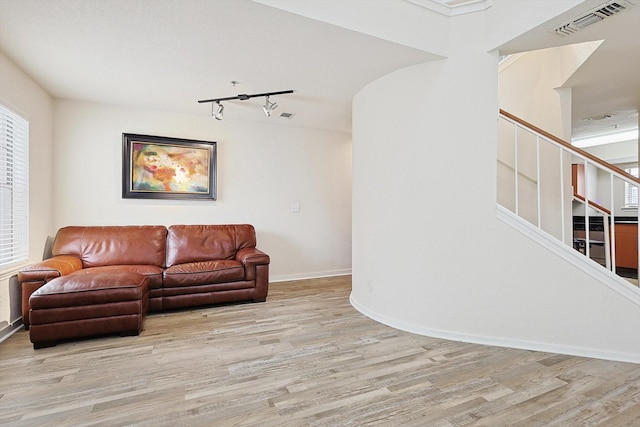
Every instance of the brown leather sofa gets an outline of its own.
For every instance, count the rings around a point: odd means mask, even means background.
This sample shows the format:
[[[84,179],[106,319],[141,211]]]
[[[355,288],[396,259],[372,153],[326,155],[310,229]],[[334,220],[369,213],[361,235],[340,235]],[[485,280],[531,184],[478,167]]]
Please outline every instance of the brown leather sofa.
[[[29,297],[37,290],[53,279],[62,276],[92,273],[127,272],[142,274],[148,278],[149,297],[148,304],[149,311],[153,311],[240,301],[265,302],[268,291],[270,257],[257,249],[255,231],[253,225],[241,224],[237,225],[173,225],[169,227],[159,226],[71,226],[62,228],[57,232],[52,248],[52,257],[24,268],[18,274],[18,279],[22,286],[22,314],[25,327],[29,327]]]

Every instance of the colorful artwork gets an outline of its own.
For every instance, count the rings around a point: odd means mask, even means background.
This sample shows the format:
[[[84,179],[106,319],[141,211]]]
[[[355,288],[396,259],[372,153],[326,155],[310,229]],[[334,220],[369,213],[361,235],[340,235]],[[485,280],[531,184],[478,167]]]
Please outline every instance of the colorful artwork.
[[[209,150],[171,145],[157,144],[149,144],[133,142],[132,147],[132,191],[139,191],[183,192],[190,193],[209,193]]]
[[[215,143],[139,135],[123,134],[124,169],[123,174],[123,197],[146,198],[215,198]]]

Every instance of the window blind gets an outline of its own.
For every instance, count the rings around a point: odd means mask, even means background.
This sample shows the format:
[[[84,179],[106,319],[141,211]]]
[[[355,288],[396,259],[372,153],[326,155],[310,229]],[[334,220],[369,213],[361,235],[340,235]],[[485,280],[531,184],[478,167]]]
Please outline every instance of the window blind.
[[[635,185],[631,185],[625,181],[625,207],[638,207],[638,187]],[[633,176],[638,177],[639,168],[626,168],[625,171]]]
[[[0,270],[28,260],[28,157],[29,123],[24,119],[0,104]]]

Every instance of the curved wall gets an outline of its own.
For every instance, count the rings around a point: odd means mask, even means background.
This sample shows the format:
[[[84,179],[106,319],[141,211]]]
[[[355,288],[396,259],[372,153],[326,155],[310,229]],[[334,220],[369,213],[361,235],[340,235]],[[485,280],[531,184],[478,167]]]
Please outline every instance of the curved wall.
[[[640,321],[638,306],[496,219],[496,191],[497,55],[485,52],[481,40],[470,35],[484,33],[482,18],[469,15],[451,21],[453,38],[450,58],[399,70],[368,85],[353,100],[353,285],[351,300],[354,307],[370,317],[394,327],[426,335],[474,342],[640,362],[640,337],[627,327]]]

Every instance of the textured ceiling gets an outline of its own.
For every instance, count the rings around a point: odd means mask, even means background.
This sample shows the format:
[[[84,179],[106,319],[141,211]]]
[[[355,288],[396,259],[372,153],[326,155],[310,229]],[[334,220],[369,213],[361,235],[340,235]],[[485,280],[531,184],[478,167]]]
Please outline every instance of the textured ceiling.
[[[225,106],[225,120],[243,119],[347,132],[351,132],[351,99],[364,85],[394,70],[433,59],[434,55],[245,0],[200,1],[114,0],[93,1],[81,0],[0,0],[0,49],[55,97],[143,107],[189,114],[210,114],[210,104],[198,104],[196,100],[293,89],[296,93],[273,98],[280,105],[272,118],[267,119],[262,112],[263,99],[227,102]],[[279,118],[282,111],[296,114],[290,119]],[[230,81],[240,82],[235,88]]]
[[[227,102],[225,106],[225,120],[238,119],[346,132],[351,132],[351,102],[354,95],[366,84],[394,70],[439,58],[430,53],[318,21],[248,0],[0,0],[0,49],[55,97],[133,106],[190,114],[211,115],[210,106],[196,100],[291,89],[296,93],[275,98],[280,107],[270,119],[261,110],[263,99]],[[610,132],[615,124],[620,129],[637,127],[640,98],[640,5],[570,36],[559,37],[548,30],[603,1],[588,0],[577,7],[503,45],[500,53],[510,53],[593,40],[606,40],[564,85],[572,88],[574,135],[581,135]],[[513,0],[448,2],[443,0],[406,0],[413,5],[448,7],[452,12],[457,7],[501,7]],[[583,119],[611,113],[613,121],[587,121]],[[291,119],[280,118],[282,112],[295,114]],[[234,88],[230,81],[240,82]]]

